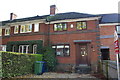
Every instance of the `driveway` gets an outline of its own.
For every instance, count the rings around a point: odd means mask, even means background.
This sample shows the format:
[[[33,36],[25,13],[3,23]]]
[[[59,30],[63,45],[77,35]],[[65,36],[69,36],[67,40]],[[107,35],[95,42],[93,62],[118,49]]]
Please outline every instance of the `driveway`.
[[[65,79],[73,79],[78,80],[83,79],[87,80],[86,79],[90,80],[88,79],[93,80],[101,80],[103,79],[99,79],[94,76],[93,76],[90,74],[85,74],[71,73],[61,73],[49,72],[45,72],[47,73],[43,73],[42,75],[37,75],[31,74],[23,76],[16,77],[19,78],[48,78],[46,79],[50,78],[48,79],[53,78],[57,78],[57,80],[61,79],[60,80],[62,79],[60,78]]]

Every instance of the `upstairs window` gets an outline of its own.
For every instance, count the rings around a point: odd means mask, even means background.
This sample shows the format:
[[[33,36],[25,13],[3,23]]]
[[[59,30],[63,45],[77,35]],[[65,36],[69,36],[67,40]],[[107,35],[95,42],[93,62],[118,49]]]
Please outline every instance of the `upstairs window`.
[[[87,29],[87,27],[86,22],[77,22],[77,30],[83,30]]]
[[[32,24],[28,25],[21,25],[21,30],[20,31],[21,33],[32,32]]]
[[[2,36],[2,28],[0,28],[0,36]]]
[[[37,24],[34,24],[34,32],[38,32],[39,30],[39,23],[35,23]]]
[[[62,57],[66,56],[70,56],[70,52],[69,48],[70,50],[69,45],[55,45],[51,47],[55,50],[56,57],[57,56],[64,56]]]
[[[17,34],[19,29],[18,25],[17,27],[16,25],[14,28],[14,34]]]
[[[56,23],[58,24],[54,24],[54,31],[66,31],[67,29],[67,24],[65,23]]]
[[[10,35],[10,28],[5,28],[5,35]]]
[[[119,35],[120,33],[120,25],[118,26],[116,26],[116,30]]]

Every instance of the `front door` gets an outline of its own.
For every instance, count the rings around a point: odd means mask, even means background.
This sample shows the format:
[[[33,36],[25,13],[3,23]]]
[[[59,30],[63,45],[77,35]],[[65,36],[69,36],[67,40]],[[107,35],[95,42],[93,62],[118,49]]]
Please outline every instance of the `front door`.
[[[79,44],[80,48],[79,46],[79,52],[80,56],[79,60],[79,64],[88,64],[88,57],[87,44]]]

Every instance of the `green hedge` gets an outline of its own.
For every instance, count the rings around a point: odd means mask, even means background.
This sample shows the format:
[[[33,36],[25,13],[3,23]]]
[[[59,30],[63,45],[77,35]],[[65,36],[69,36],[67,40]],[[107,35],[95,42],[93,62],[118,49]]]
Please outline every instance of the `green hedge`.
[[[2,55],[2,76],[5,77],[12,77],[22,75],[33,73],[34,69],[34,62],[37,61],[42,61],[42,54],[28,54],[22,53],[8,52],[0,52]]]

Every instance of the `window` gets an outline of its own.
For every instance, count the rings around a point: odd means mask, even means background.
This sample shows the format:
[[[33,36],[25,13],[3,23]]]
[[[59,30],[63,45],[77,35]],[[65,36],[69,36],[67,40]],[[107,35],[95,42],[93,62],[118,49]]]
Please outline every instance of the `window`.
[[[77,28],[78,30],[82,30],[87,29],[87,27],[86,22],[77,22]]]
[[[15,34],[18,33],[19,27],[17,26],[14,27],[14,32]]]
[[[21,29],[20,32],[22,33],[31,32],[32,30],[32,24],[28,25],[21,25]]]
[[[12,52],[15,52],[15,46],[12,46]]]
[[[6,45],[0,45],[0,51],[6,51]]]
[[[5,28],[5,35],[10,35],[10,28]]]
[[[2,28],[0,28],[0,36],[2,36]]]
[[[28,53],[29,49],[29,45],[20,45],[19,48],[19,53]]]
[[[34,32],[38,32],[39,30],[39,23],[35,23],[37,24],[34,24]]]
[[[120,26],[116,26],[116,30],[119,35],[120,33]]]
[[[51,47],[56,51],[56,56],[70,56],[69,45],[55,45]]]
[[[37,45],[33,45],[33,54],[36,54],[37,52]]]
[[[67,29],[67,24],[65,23],[56,23],[58,24],[54,24],[54,31],[66,31]]]

